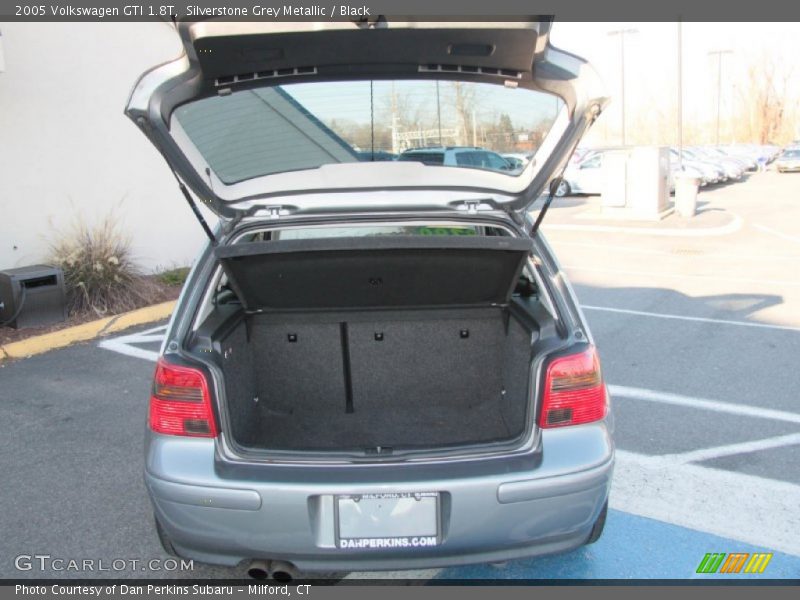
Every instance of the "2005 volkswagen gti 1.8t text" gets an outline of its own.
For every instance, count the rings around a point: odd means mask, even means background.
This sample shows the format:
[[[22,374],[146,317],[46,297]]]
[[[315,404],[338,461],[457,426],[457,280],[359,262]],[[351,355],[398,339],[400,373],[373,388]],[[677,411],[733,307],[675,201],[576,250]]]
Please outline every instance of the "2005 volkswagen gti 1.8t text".
[[[166,160],[209,239],[189,277],[170,324],[154,376],[147,431],[145,479],[154,508],[156,528],[166,549],[182,557],[229,566],[249,561],[307,572],[420,568],[504,560],[567,550],[596,540],[603,530],[614,457],[608,398],[593,340],[567,281],[538,227],[557,179],[582,135],[607,104],[595,73],[586,62],[549,44],[550,21],[426,23],[422,22],[234,23],[210,20],[176,25],[185,49],[182,57],[144,73],[134,88],[126,111]],[[532,159],[514,166],[500,157],[507,152],[525,152]],[[204,221],[197,200],[220,216],[215,229]],[[535,201],[547,194],[542,210],[533,210]]]

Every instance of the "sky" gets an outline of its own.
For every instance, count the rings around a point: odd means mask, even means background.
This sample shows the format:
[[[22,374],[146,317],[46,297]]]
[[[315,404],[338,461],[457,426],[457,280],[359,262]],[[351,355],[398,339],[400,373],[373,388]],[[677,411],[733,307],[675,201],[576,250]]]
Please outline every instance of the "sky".
[[[624,36],[625,78],[625,105],[628,143],[651,143],[676,144],[678,92],[678,24],[674,22],[580,23],[555,21],[550,41],[557,46],[586,58],[596,67],[612,102],[584,140],[585,145],[621,143],[620,126],[622,113],[620,36],[609,36],[609,32],[623,28],[634,31]],[[718,99],[720,99],[720,143],[733,142],[733,124],[741,113],[741,97],[748,92],[748,68],[759,61],[771,61],[783,72],[790,73],[787,111],[797,128],[796,138],[800,138],[800,30],[797,23],[683,23],[682,28],[683,113],[685,130],[694,125],[693,143],[714,143]],[[334,119],[361,123],[370,113],[370,83],[348,83],[336,84],[295,84],[285,89],[320,119],[332,126]],[[554,106],[549,97],[525,90],[482,85],[477,93],[484,114],[478,114],[478,120],[495,122],[501,112],[509,114],[516,128],[532,127],[545,114],[550,115]],[[407,99],[405,112],[424,115],[429,123],[439,113],[443,127],[452,127],[456,123],[453,94],[448,83],[441,86],[441,102],[436,102],[435,83],[396,83],[396,94]],[[374,82],[374,106],[376,119],[388,122],[391,88],[388,82]],[[721,58],[709,52],[725,50]],[[637,133],[644,139],[633,139]]]
[[[395,82],[377,81],[350,81],[338,83],[316,83],[287,85],[283,88],[313,114],[328,124],[334,119],[349,120],[360,123],[368,123],[371,110],[371,95],[376,119],[380,125],[389,126],[391,99],[393,91],[402,105],[397,111],[405,113],[408,118],[419,117],[422,123],[434,123],[440,115],[443,126],[452,127],[458,122],[452,82],[441,82],[439,86],[434,81],[399,81]],[[481,111],[476,119],[496,122],[501,114],[508,114],[517,128],[535,128],[540,122],[553,119],[560,103],[554,102],[552,96],[539,92],[480,83],[468,83],[463,85],[464,92],[474,96]],[[437,104],[437,89],[439,100]]]
[[[714,141],[718,94],[720,101],[720,142],[733,135],[731,120],[748,86],[747,68],[755,61],[767,60],[775,62],[780,70],[791,74],[789,90],[793,100],[789,105],[798,128],[796,137],[800,137],[800,28],[797,23],[683,23],[682,28],[683,114],[685,123],[697,123],[710,144]],[[674,22],[581,23],[556,21],[551,35],[552,44],[589,59],[598,71],[612,103],[590,133],[587,141],[602,137],[609,143],[619,136],[621,117],[620,36],[608,36],[609,30],[634,29],[637,33],[625,34],[625,100],[627,128],[629,132],[652,112],[660,112],[662,135],[673,137],[677,118],[678,88],[678,24]],[[338,102],[329,112],[337,112],[339,117],[355,107],[355,102]],[[719,57],[708,53],[717,50],[731,51]],[[665,143],[677,143],[673,138]]]
[[[720,95],[722,119],[732,109],[735,96],[746,91],[746,80],[743,75],[747,65],[765,56],[779,64],[779,68],[791,71],[791,91],[795,100],[800,99],[800,26],[796,23],[684,23],[682,27],[683,107],[685,119],[715,120],[718,76],[718,58],[707,53],[717,50],[729,50],[733,52],[722,56]],[[657,23],[584,23],[555,21],[551,35],[552,44],[588,59],[598,71],[612,99],[603,124],[599,120],[597,126],[616,129],[620,120],[620,36],[608,36],[609,31],[621,29],[635,29],[639,32],[625,35],[625,66],[626,110],[631,113],[653,104],[677,106],[678,24],[673,22]]]

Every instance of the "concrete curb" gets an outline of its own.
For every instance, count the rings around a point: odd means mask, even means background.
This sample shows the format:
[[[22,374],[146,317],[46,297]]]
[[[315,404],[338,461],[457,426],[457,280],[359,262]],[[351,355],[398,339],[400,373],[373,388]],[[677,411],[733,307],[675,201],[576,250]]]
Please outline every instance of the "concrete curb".
[[[164,319],[170,316],[176,303],[174,300],[146,307],[125,313],[85,323],[50,333],[31,337],[27,339],[0,346],[0,361],[7,359],[18,359],[38,354],[126,329],[130,327]]]

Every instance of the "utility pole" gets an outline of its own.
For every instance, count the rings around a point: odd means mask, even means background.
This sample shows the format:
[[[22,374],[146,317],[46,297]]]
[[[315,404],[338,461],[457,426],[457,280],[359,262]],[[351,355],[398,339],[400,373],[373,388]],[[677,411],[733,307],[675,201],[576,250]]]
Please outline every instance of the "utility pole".
[[[441,110],[439,81],[437,78],[436,83],[436,99],[437,105],[438,127],[439,145],[442,146],[442,140],[441,117]]]
[[[391,117],[392,123],[391,127],[392,131],[392,154],[399,154],[400,150],[398,125],[397,112],[397,100],[394,81],[391,82]]]
[[[720,119],[721,97],[721,72],[722,54],[732,54],[732,50],[714,50],[707,53],[710,55],[716,55],[718,64],[717,92],[716,123],[716,145],[719,145],[720,141]]]
[[[678,28],[677,33],[677,46],[678,54],[677,58],[678,64],[677,74],[678,112],[678,170],[682,171],[683,132],[682,107],[683,98],[682,91],[682,22],[680,18],[677,24]]]
[[[625,49],[624,44],[625,34],[631,34],[638,33],[638,30],[633,28],[624,28],[620,29],[614,30],[608,32],[609,37],[618,35],[620,39],[620,59],[621,99],[621,143],[624,147],[626,145],[625,116],[625,66],[624,57]]]
[[[476,115],[475,110],[473,107],[472,114],[472,138],[473,147],[477,147],[476,124]]]

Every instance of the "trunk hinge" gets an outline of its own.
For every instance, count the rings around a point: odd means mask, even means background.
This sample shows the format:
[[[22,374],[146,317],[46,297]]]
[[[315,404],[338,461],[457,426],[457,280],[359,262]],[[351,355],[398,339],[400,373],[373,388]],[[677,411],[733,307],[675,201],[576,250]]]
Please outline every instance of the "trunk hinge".
[[[480,202],[476,201],[465,201],[464,204],[465,205],[467,214],[473,214],[471,215],[477,214],[479,210]]]

